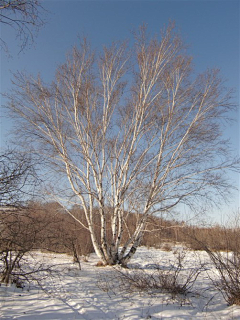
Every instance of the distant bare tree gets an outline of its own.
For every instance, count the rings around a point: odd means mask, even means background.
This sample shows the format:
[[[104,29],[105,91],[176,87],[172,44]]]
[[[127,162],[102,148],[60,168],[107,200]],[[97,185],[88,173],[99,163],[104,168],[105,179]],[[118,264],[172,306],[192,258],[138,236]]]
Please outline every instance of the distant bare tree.
[[[38,31],[43,24],[43,20],[41,17],[41,11],[43,11],[43,8],[39,1],[35,0],[0,0],[0,24],[4,24],[14,29],[16,33],[16,38],[20,39],[20,51],[22,51],[26,46],[34,41],[34,35],[33,30]],[[6,40],[4,40],[4,34],[0,39],[2,48],[7,51],[8,47]]]
[[[15,78],[15,88],[9,96],[9,108],[22,126],[25,145],[31,145],[50,161],[58,172],[58,178],[62,175],[67,178],[76,201],[83,209],[85,213],[86,223],[74,216],[79,223],[89,230],[95,251],[105,264],[126,264],[140,245],[148,218],[156,213],[168,211],[182,203],[190,206],[213,201],[227,194],[231,187],[225,175],[228,169],[239,169],[239,160],[232,157],[228,147],[228,142],[222,139],[221,123],[227,116],[232,107],[230,93],[224,89],[218,70],[210,70],[194,78],[192,71],[191,59],[186,54],[182,41],[174,31],[174,26],[170,25],[161,35],[161,41],[156,38],[149,40],[144,26],[136,36],[135,50],[128,50],[125,44],[114,44],[96,56],[92,51],[87,41],[83,41],[80,49],[76,48],[67,57],[67,62],[58,68],[55,81],[50,85],[44,84],[40,77],[36,78],[19,73]],[[126,221],[129,214],[138,214],[134,230],[129,230]],[[122,243],[124,232],[128,234],[128,239]],[[60,197],[67,196],[65,191]]]

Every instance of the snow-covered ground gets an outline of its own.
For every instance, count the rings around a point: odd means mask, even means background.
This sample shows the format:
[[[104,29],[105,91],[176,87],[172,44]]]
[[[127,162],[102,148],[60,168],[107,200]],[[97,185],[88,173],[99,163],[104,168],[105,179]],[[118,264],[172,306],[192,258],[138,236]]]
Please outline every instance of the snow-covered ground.
[[[51,254],[35,252],[35,261],[44,259],[49,265],[54,264],[57,271],[47,278],[41,280],[40,285],[33,285],[29,288],[20,289],[13,286],[7,287],[3,285],[0,288],[0,319],[26,319],[30,320],[37,319],[41,320],[52,319],[90,319],[94,320],[109,319],[181,319],[189,320],[194,319],[224,320],[240,319],[240,307],[227,305],[222,296],[213,286],[208,276],[211,272],[211,277],[218,276],[205,253],[188,251],[184,259],[182,272],[187,274],[193,268],[199,267],[201,263],[205,263],[205,271],[201,272],[189,294],[185,296],[179,296],[173,297],[169,294],[156,291],[150,293],[133,291],[129,292],[119,279],[119,272],[110,267],[96,267],[98,260],[94,254],[89,257],[87,262],[81,262],[82,271],[77,265],[72,263],[72,258],[66,255]],[[163,268],[169,267],[176,260],[180,247],[169,252],[141,247],[131,262],[130,267],[126,272],[135,272],[139,266],[149,273],[153,272],[156,264]]]

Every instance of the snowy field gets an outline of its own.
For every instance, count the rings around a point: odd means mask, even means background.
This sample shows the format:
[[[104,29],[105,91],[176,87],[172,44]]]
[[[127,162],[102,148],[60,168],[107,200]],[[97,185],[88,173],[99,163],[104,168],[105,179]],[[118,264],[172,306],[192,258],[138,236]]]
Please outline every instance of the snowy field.
[[[111,319],[183,319],[187,320],[196,319],[209,319],[223,320],[240,319],[240,307],[234,305],[229,307],[221,295],[214,287],[208,275],[213,279],[217,274],[205,253],[188,251],[185,256],[180,276],[187,274],[204,263],[204,269],[198,277],[190,291],[187,295],[173,295],[156,290],[150,291],[148,293],[130,289],[131,286],[125,285],[120,280],[121,272],[136,273],[139,267],[143,269],[145,274],[154,272],[156,264],[162,269],[172,268],[182,248],[176,248],[169,252],[160,250],[140,247],[127,270],[120,271],[111,267],[97,267],[98,258],[94,254],[89,257],[87,262],[81,262],[81,271],[77,264],[72,264],[72,258],[66,255],[51,254],[34,252],[34,262],[43,260],[50,265],[55,265],[55,272],[46,279],[42,278],[39,284],[31,284],[30,289],[27,285],[23,290],[13,286],[7,287],[3,285],[0,288],[0,319],[26,319],[30,320],[37,319],[41,320],[50,319],[86,319],[90,320]]]

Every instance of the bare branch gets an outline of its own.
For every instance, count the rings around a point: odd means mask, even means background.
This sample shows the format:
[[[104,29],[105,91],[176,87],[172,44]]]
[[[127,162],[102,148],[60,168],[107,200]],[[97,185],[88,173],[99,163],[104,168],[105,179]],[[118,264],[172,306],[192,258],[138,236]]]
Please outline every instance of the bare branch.
[[[36,35],[33,31],[38,32],[39,28],[43,26],[44,22],[41,16],[44,10],[42,6],[39,1],[35,0],[0,0],[0,24],[3,24],[15,30],[16,34],[16,38],[20,40],[20,52],[25,48],[26,48],[28,44],[32,44]],[[3,36],[0,40],[2,49],[4,49],[7,53],[8,49],[8,46],[6,41]]]

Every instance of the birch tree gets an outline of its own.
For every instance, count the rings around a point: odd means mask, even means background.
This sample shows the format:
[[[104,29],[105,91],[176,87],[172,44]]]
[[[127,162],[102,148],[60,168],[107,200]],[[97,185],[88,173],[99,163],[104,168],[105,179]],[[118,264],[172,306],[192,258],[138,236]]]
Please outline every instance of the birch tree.
[[[160,212],[167,212],[182,203],[189,206],[218,200],[218,196],[225,196],[230,185],[226,179],[227,169],[238,169],[239,161],[230,156],[228,142],[222,140],[222,122],[232,108],[230,92],[225,91],[218,70],[208,70],[202,74],[195,76],[192,70],[192,60],[187,54],[179,35],[175,33],[174,26],[170,25],[159,36],[149,40],[144,27],[135,35],[135,45],[131,49],[125,44],[113,44],[109,47],[103,47],[101,52],[93,52],[85,39],[79,48],[75,47],[68,55],[65,63],[57,69],[54,81],[50,84],[45,84],[40,76],[34,77],[20,73],[15,76],[13,92],[8,95],[10,109],[21,127],[25,145],[34,146],[34,150],[50,161],[59,175],[64,175],[67,179],[76,203],[85,211],[85,222],[72,216],[89,231],[95,251],[104,264],[127,264],[141,243],[147,221],[149,217]],[[133,231],[128,228],[127,219],[130,214],[139,215]],[[99,217],[100,235],[96,231],[96,213]],[[128,239],[123,242],[123,232],[128,233]],[[58,196],[64,198],[64,193]]]

